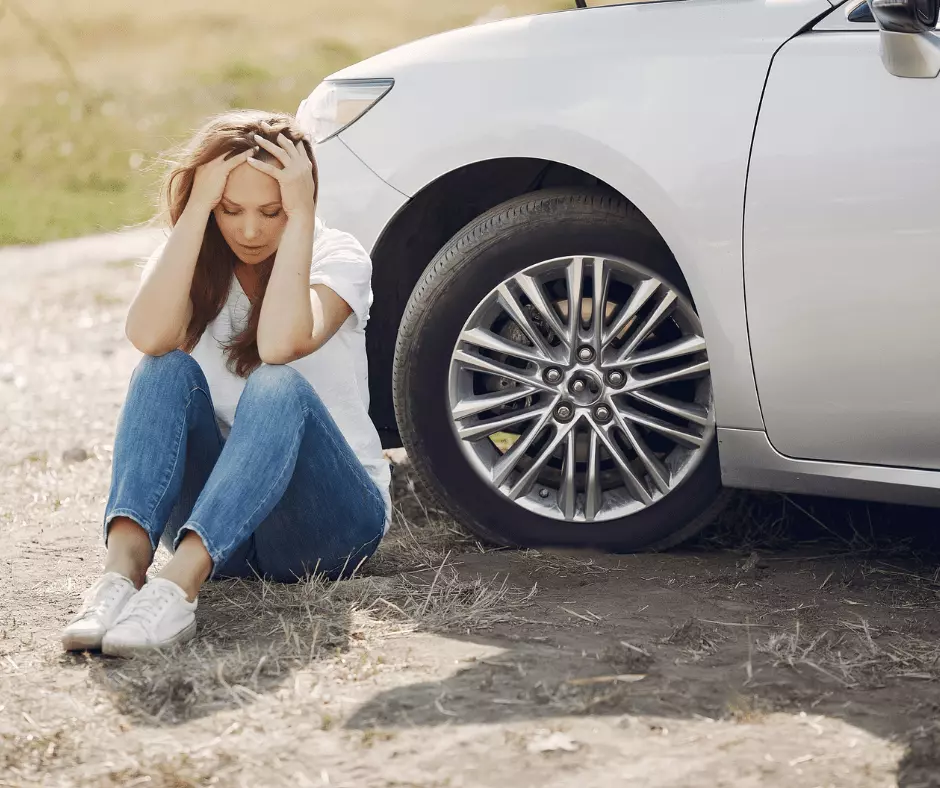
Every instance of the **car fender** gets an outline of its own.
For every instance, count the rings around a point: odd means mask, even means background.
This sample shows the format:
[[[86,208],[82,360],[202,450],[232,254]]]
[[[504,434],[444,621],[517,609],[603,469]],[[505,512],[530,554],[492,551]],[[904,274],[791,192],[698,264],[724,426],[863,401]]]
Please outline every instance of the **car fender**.
[[[763,429],[750,357],[744,302],[742,226],[749,151],[766,77],[775,51],[808,24],[832,10],[827,0],[689,0],[685,2],[650,3],[531,17],[440,36],[390,52],[340,73],[336,77],[393,76],[396,86],[366,116],[343,132],[340,138],[378,175],[403,194],[413,196],[444,175],[474,162],[507,157],[531,157],[574,167],[609,184],[644,213],[667,242],[687,280],[707,336],[718,425],[743,429]]]

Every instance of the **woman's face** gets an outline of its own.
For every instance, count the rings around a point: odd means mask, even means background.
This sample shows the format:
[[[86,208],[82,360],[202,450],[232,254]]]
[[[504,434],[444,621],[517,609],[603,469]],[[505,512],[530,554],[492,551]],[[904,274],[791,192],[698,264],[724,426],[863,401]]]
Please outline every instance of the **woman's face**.
[[[277,250],[287,219],[282,207],[279,185],[275,179],[246,164],[241,164],[230,172],[221,201],[215,209],[216,220],[224,239],[242,262],[248,265],[255,265],[265,260]]]

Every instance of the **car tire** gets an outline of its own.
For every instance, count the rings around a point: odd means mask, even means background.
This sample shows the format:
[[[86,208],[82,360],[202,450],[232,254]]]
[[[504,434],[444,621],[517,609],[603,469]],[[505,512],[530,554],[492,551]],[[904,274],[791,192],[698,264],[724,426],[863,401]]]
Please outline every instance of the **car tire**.
[[[712,423],[707,443],[697,452],[694,468],[669,493],[638,511],[612,519],[574,522],[544,515],[511,500],[484,477],[465,452],[455,430],[448,390],[454,349],[472,311],[506,278],[547,259],[588,253],[627,259],[682,295],[694,310],[686,282],[666,244],[640,212],[620,197],[591,191],[547,190],[522,196],[497,206],[459,231],[430,262],[409,299],[399,330],[394,361],[393,382],[396,416],[404,445],[414,467],[438,501],[463,525],[486,542],[508,546],[548,546],[591,547],[613,552],[667,549],[697,532],[714,519],[727,500],[721,488],[717,441]]]

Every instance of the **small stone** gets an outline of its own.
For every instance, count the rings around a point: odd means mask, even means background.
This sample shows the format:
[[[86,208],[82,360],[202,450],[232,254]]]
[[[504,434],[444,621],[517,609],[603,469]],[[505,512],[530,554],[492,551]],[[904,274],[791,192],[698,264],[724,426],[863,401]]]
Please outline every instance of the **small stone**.
[[[539,732],[528,744],[526,749],[531,753],[542,753],[558,751],[571,752],[576,752],[580,747],[580,743],[573,740],[568,736],[563,733],[559,732],[550,733],[546,732]]]
[[[63,462],[70,463],[84,462],[91,457],[83,447],[73,447],[63,452],[62,457]]]
[[[14,381],[15,377],[15,373],[13,365],[9,363],[0,364],[0,382],[9,383]]]

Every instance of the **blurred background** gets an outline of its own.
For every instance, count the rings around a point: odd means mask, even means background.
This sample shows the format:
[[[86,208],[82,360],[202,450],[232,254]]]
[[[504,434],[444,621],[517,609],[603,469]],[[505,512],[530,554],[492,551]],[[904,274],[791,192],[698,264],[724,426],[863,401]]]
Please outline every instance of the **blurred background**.
[[[123,0],[5,0],[0,3],[0,245],[34,243],[116,229],[147,220],[154,214],[162,172],[161,155],[182,141],[208,115],[231,108],[258,108],[292,112],[325,75],[390,47],[437,32],[482,21],[573,6],[573,0],[508,0],[496,6],[492,0],[401,2],[378,0],[331,2],[324,0],[216,0],[197,4],[187,0],[134,3]]]

